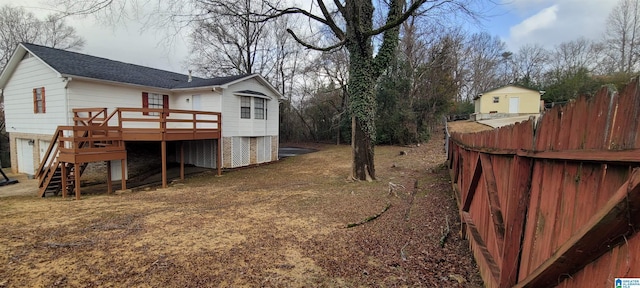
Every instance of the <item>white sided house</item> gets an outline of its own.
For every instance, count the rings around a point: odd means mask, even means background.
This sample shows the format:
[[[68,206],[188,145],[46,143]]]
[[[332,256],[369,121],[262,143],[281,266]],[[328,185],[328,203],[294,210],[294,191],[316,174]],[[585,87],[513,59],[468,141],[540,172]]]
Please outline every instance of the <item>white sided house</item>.
[[[142,143],[161,142],[163,183],[166,187],[166,161],[180,163],[182,176],[185,164],[213,168],[233,168],[277,160],[280,93],[262,77],[256,74],[205,79],[37,45],[22,43],[17,48],[0,77],[0,94],[3,98],[7,131],[10,135],[11,163],[12,171],[34,175],[40,178],[41,195],[48,191],[62,191],[64,195],[75,186],[79,196],[79,177],[88,162],[104,162],[108,167],[109,179],[121,179],[124,189],[127,176],[127,144],[135,142]]]

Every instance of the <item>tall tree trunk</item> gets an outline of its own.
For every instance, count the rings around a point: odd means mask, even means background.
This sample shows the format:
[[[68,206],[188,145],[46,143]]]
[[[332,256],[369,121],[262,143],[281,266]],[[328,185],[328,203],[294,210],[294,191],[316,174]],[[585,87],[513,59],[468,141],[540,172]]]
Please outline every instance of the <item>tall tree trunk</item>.
[[[371,47],[363,49],[362,45],[346,45],[350,53],[348,91],[350,102],[350,109],[352,117],[352,132],[353,166],[352,177],[355,179],[368,181],[375,180],[374,150],[375,132],[376,102],[374,89],[377,78],[374,76],[372,64],[372,53],[368,55],[367,51],[372,51]]]
[[[372,35],[374,6],[372,1],[352,0],[345,2],[346,16],[346,39],[345,46],[348,50],[350,59],[349,68],[348,93],[350,104],[350,111],[353,118],[352,133],[353,162],[352,177],[359,180],[375,181],[374,147],[376,136],[376,129],[375,124],[377,105],[375,94],[375,85],[380,76],[387,68],[394,55],[399,39],[399,25],[384,31],[382,43],[377,51],[377,55],[374,58]],[[387,19],[387,23],[396,20],[402,13],[405,1],[400,0],[391,1]]]

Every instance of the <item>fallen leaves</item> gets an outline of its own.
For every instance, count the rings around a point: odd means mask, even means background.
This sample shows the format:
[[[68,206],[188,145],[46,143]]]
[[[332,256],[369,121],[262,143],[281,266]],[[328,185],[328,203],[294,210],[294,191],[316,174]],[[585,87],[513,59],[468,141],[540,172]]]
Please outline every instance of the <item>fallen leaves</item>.
[[[349,146],[315,146],[319,152],[289,158],[273,164],[227,172],[221,178],[212,173],[199,175],[167,189],[132,192],[119,195],[91,194],[76,202],[54,197],[44,199],[23,197],[5,198],[0,204],[0,264],[0,287],[27,286],[37,287],[56,286],[177,287],[192,286],[350,287],[359,286],[429,287],[483,287],[466,241],[452,234],[440,248],[442,229],[447,223],[454,229],[460,222],[444,162],[443,141],[435,135],[434,140],[421,146],[406,147],[376,146],[377,181],[344,181],[351,168]],[[343,230],[345,223],[361,220],[366,224]],[[403,150],[407,156],[399,156]]]

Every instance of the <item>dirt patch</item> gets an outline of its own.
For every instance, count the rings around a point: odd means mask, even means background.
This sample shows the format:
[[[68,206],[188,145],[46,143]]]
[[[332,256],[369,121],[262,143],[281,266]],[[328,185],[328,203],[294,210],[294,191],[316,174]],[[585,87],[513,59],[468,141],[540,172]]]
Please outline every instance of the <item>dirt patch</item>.
[[[473,121],[469,120],[462,121],[456,121],[448,122],[449,132],[467,133],[471,133],[485,131],[495,129],[490,126]]]
[[[11,179],[18,180],[18,183],[4,186],[0,186],[0,198],[4,197],[17,196],[38,196],[37,179],[29,179],[26,174],[15,174],[11,173],[10,168],[4,168],[3,170],[7,176]],[[1,174],[0,176],[0,180],[4,180]]]
[[[468,242],[458,236],[460,222],[443,162],[442,139],[435,139],[430,143],[416,147],[376,146],[377,182],[346,182],[350,165],[350,146],[321,146],[318,152],[288,158],[273,164],[232,171],[216,177],[211,173],[201,174],[169,188],[116,195],[88,194],[79,201],[57,197],[9,197],[0,199],[0,286],[77,287],[81,286],[192,287],[206,286],[329,287],[381,286],[418,287],[483,287],[478,270],[468,249]],[[348,223],[356,223],[381,212],[388,204],[390,208],[376,219],[352,228],[346,228]],[[442,248],[440,241],[447,220],[452,233]]]

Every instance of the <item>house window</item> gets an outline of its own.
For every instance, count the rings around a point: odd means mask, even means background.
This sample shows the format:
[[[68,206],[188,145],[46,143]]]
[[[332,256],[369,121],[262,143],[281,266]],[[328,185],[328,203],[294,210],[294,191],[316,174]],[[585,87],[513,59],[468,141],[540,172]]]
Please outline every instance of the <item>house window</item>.
[[[251,97],[248,97],[244,96],[242,97],[241,98],[241,119],[250,119],[251,117]]]
[[[265,119],[265,99],[259,98],[254,98],[255,110],[255,119]]]
[[[499,97],[498,96],[494,96],[493,99],[493,103],[499,103]]]
[[[164,95],[156,93],[143,92],[142,95],[143,108],[156,109],[169,109],[168,100],[168,95]],[[143,112],[143,115],[157,116],[161,113],[157,112]]]
[[[39,88],[34,88],[33,91],[34,112],[35,113],[44,113],[46,112],[45,99],[45,90],[44,86]]]

